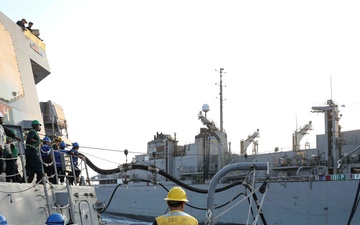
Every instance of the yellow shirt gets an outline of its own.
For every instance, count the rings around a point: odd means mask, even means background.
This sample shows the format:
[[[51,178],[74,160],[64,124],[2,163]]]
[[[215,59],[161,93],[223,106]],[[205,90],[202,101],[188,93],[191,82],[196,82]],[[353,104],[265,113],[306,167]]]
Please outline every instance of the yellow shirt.
[[[161,216],[157,217],[154,222],[153,225],[198,225],[198,223],[197,219],[190,215],[180,210],[173,210],[166,214]]]

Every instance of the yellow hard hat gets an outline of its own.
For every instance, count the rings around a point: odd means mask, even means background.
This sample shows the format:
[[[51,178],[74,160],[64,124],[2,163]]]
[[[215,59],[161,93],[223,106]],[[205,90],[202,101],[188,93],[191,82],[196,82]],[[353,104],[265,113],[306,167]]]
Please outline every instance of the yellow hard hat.
[[[173,187],[168,193],[167,197],[163,200],[170,201],[175,201],[188,202],[186,195],[186,192],[180,187]]]
[[[55,138],[55,141],[60,141],[61,143],[62,140],[63,139],[59,136]]]

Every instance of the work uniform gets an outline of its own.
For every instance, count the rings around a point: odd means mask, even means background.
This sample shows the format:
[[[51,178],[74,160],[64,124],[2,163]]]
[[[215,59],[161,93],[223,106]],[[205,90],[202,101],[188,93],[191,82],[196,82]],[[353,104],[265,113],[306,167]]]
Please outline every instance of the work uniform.
[[[157,217],[153,223],[153,225],[198,225],[198,221],[192,216],[180,210],[173,210],[166,214],[161,216]]]
[[[3,153],[5,149],[5,145],[7,142],[6,140],[7,136],[13,138],[15,138],[16,137],[14,133],[13,133],[7,128],[2,126],[4,125],[0,124],[0,171],[0,175],[3,171],[3,159],[1,159],[2,158],[4,157]],[[2,118],[1,116],[0,119]]]
[[[61,183],[63,183],[65,181],[65,177],[66,173],[65,168],[63,168],[63,164],[61,154],[65,154],[69,151],[60,147],[60,149],[59,150],[55,150],[54,153],[56,165],[58,176]]]
[[[41,148],[41,153],[43,164],[44,171],[47,175],[49,179],[50,182],[54,184],[56,183],[56,179],[54,176],[55,173],[54,168],[52,157],[52,150],[50,146],[48,145],[43,145]]]
[[[41,180],[43,176],[43,172],[42,163],[38,155],[40,147],[40,138],[36,130],[35,129],[31,129],[28,134],[27,136],[25,153],[26,161],[26,165],[25,167],[28,178],[28,182],[31,183],[34,177],[34,176],[36,172],[37,178],[36,183],[37,183]],[[37,140],[36,142],[32,142],[31,139]]]
[[[74,168],[75,173],[75,177],[72,170],[69,174],[69,183],[70,185],[74,184],[75,178],[77,182],[78,181],[77,177],[78,178],[81,172],[81,171],[78,167],[78,161],[79,155],[77,150],[73,148],[67,153],[72,155],[72,160]]]
[[[4,156],[7,160],[6,161],[6,181],[9,182],[19,182],[21,181],[19,173],[17,167],[17,163],[18,151],[16,145],[10,143],[14,142],[13,141],[13,139],[9,137],[7,137],[7,143],[11,145],[7,146],[10,148],[4,152]]]

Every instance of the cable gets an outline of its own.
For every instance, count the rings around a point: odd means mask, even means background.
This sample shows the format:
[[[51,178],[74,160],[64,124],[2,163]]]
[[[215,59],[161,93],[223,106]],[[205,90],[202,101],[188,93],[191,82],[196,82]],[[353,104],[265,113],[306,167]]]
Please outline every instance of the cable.
[[[360,181],[359,179],[358,187],[356,193],[356,194],[353,205],[350,215],[348,220],[347,225],[350,225],[353,218],[353,216],[354,216],[359,204],[360,198],[359,199],[360,185]]]

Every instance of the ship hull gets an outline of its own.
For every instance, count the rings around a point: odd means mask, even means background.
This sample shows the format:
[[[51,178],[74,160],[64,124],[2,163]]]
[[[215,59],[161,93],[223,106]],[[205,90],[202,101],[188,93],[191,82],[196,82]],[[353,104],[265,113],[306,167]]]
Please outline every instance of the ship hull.
[[[102,224],[98,214],[101,208],[97,210],[96,207],[98,205],[95,193],[94,188],[89,186],[73,186],[70,188],[71,192],[70,194],[65,185],[46,185],[46,188],[41,184],[36,185],[31,183],[22,183],[24,184],[14,183],[0,182],[0,195],[1,215],[5,216],[9,224],[18,225],[44,225],[49,215],[55,213],[61,213],[67,220],[71,220],[77,224],[97,225]],[[70,208],[73,209],[74,214],[71,214]],[[71,195],[71,200],[69,200],[69,195]]]
[[[262,211],[267,224],[316,225],[335,225],[347,223],[351,212],[358,187],[359,180],[348,180],[346,181],[323,181],[301,182],[279,182],[269,183],[263,200]],[[166,213],[168,209],[163,199],[168,192],[161,186],[155,187],[140,183],[126,185],[122,186],[117,189],[106,211],[108,213],[127,216],[143,220],[151,221],[157,216]],[[252,224],[254,220],[252,213],[249,210],[249,201],[246,199],[220,217],[216,220],[216,224]],[[186,206],[185,211],[198,219],[200,223],[204,223],[206,218],[206,210],[199,210],[198,208],[207,208],[207,194],[201,194],[190,191],[187,192],[189,204],[197,208]],[[223,204],[233,198],[239,193],[244,192],[244,189],[240,190],[239,185],[223,192],[215,194],[215,207]],[[116,186],[117,185],[98,185],[95,189],[99,201],[104,202],[108,202]],[[218,215],[240,201],[244,195],[236,199],[230,204],[220,209],[215,210],[214,216]],[[360,213],[356,212],[352,221],[360,221]],[[195,188],[207,189],[209,185],[194,185]],[[262,200],[263,194],[257,193],[258,200]],[[165,186],[168,190],[175,184],[166,184]],[[264,224],[259,216],[257,224]],[[256,214],[256,209],[253,203],[252,211]],[[260,186],[260,183],[254,186]],[[217,185],[221,187],[225,185]]]

